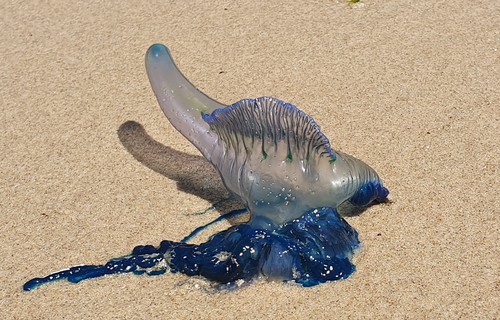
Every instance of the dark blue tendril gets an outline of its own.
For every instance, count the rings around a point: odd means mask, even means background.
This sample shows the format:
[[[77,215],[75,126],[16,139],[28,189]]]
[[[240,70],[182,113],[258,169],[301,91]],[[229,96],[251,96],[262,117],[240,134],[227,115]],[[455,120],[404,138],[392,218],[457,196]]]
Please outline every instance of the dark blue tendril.
[[[216,219],[209,223],[203,226],[198,227],[192,231],[189,235],[183,238],[180,242],[185,243],[189,241],[199,234],[201,232],[211,226],[222,221],[230,219],[241,215],[248,212],[248,210],[246,209],[237,209],[239,210],[234,210],[226,214],[222,215]]]
[[[299,218],[291,221],[273,230],[260,229],[245,223],[232,227],[213,236],[206,242],[198,245],[165,240],[157,247],[150,245],[136,246],[130,255],[110,260],[104,265],[89,265],[77,266],[40,278],[32,279],[24,284],[23,289],[29,291],[43,284],[64,279],[74,283],[87,279],[110,274],[127,273],[154,275],[162,274],[168,271],[174,273],[180,272],[190,276],[199,275],[213,281],[225,284],[241,280],[250,280],[261,274],[275,280],[293,281],[307,287],[328,281],[347,278],[356,268],[351,261],[352,254],[359,245],[357,232],[332,208],[318,208],[307,212]]]

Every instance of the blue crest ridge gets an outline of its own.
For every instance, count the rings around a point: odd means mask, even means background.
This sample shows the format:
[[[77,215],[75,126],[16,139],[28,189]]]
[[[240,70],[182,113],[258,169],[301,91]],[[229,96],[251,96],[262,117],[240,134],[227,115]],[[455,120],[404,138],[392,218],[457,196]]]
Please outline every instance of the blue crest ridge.
[[[292,104],[272,97],[261,97],[254,99],[244,99],[224,108],[214,110],[211,114],[202,113],[202,118],[213,130],[217,131],[219,137],[231,145],[240,136],[252,138],[252,144],[258,141],[263,144],[265,140],[273,141],[275,148],[281,140],[286,142],[290,151],[288,155],[292,156],[291,149],[307,151],[307,159],[314,153],[321,155],[328,155],[333,162],[336,157],[330,146],[328,139],[321,131],[319,126],[312,118]],[[263,146],[262,151],[267,153]]]

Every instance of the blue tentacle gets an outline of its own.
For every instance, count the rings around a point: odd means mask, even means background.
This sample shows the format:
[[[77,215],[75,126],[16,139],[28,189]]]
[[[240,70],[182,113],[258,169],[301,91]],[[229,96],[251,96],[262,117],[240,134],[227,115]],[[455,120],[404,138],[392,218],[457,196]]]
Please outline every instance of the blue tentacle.
[[[126,273],[157,275],[169,271],[173,273],[180,272],[190,276],[198,275],[220,283],[230,283],[240,280],[250,280],[261,274],[275,280],[293,281],[307,286],[348,277],[356,269],[350,260],[359,243],[356,231],[332,208],[317,208],[309,211],[301,217],[273,230],[256,228],[246,223],[235,226],[213,236],[206,242],[199,245],[164,240],[158,247],[150,245],[136,246],[129,256],[112,259],[104,265],[90,265],[78,266],[43,277],[30,280],[23,286],[24,290],[29,291],[42,284],[64,279],[74,283],[87,279],[111,274]]]

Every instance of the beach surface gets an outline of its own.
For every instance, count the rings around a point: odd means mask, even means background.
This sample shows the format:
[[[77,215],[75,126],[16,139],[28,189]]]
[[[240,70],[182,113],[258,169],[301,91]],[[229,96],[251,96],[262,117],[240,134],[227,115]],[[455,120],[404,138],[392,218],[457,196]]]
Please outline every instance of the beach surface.
[[[341,0],[303,1],[150,1],[18,2],[0,0],[2,16],[0,20],[0,118],[2,125],[0,167],[0,277],[0,319],[472,319],[498,319],[500,315],[499,121],[500,117],[500,1],[385,1],[363,0],[353,5]],[[349,153],[375,168],[391,192],[390,203],[373,206],[347,220],[359,233],[363,249],[354,257],[357,270],[349,279],[306,288],[292,284],[259,280],[233,291],[214,292],[207,281],[176,273],[153,277],[128,274],[91,279],[77,284],[61,281],[25,293],[21,286],[28,280],[79,264],[103,264],[110,258],[123,256],[142,243],[157,245],[164,239],[179,241],[194,229],[239,206],[234,203],[202,215],[197,215],[228,194],[214,169],[188,141],[172,127],[159,108],[144,68],[144,53],[153,42],[167,44],[180,70],[201,90],[221,103],[230,104],[242,99],[269,95],[294,104],[316,119],[334,149]],[[198,242],[236,222],[227,220],[194,239]]]

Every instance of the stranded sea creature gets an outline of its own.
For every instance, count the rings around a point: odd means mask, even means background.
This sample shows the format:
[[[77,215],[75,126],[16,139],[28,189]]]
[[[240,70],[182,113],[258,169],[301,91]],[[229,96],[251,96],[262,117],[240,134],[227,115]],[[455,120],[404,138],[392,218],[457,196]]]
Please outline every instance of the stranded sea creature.
[[[146,55],[146,67],[150,82],[161,108],[174,127],[196,146],[207,160],[216,168],[228,190],[241,201],[250,214],[250,220],[214,235],[203,244],[190,244],[165,240],[157,247],[149,245],[135,247],[130,255],[110,260],[106,264],[77,266],[44,277],[30,280],[24,286],[24,290],[31,290],[44,283],[64,279],[74,282],[109,274],[130,272],[153,275],[169,272],[179,272],[192,276],[198,275],[223,284],[229,284],[263,275],[271,279],[295,282],[307,286],[348,277],[355,269],[351,261],[354,251],[359,245],[357,233],[337,212],[337,207],[346,201],[357,207],[385,201],[389,193],[374,170],[356,158],[332,149],[329,142],[313,119],[293,105],[270,97],[242,100],[229,106],[222,105],[197,90],[176,67],[167,48],[159,43],[150,47]]]

